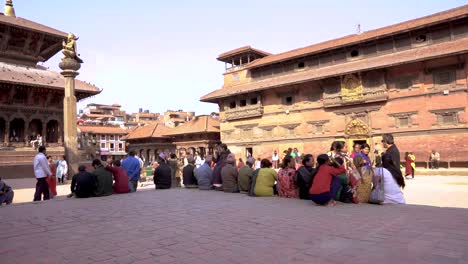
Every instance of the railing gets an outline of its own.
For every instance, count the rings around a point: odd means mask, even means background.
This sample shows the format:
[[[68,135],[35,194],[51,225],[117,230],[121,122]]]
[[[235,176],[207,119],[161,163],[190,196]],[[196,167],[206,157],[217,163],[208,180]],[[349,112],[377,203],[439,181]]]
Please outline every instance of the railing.
[[[353,104],[357,104],[370,102],[385,101],[388,99],[388,95],[387,91],[383,90],[372,90],[374,91],[369,91],[360,96],[350,97],[346,97],[346,98],[340,95],[336,96],[326,97],[324,99],[324,106],[327,107],[332,107]]]
[[[251,105],[240,107],[239,107],[232,109],[225,110],[225,116],[226,120],[234,120],[247,118],[258,117],[263,115],[263,106],[259,104],[255,105]]]

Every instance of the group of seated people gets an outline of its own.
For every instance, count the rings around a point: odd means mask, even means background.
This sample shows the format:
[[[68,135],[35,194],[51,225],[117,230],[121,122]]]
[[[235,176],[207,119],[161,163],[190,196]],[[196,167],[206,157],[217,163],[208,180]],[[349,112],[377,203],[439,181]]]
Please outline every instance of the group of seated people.
[[[315,204],[334,206],[337,200],[346,203],[404,204],[405,200],[401,189],[405,187],[404,179],[400,170],[395,166],[390,155],[386,154],[382,155],[382,163],[377,167],[373,168],[367,155],[370,147],[365,143],[361,148],[363,153],[353,153],[353,159],[347,155],[346,143],[342,141],[337,141],[332,144],[331,151],[327,154],[319,154],[315,162],[313,155],[307,154],[302,156],[302,164],[296,164],[297,159],[288,154],[282,159],[281,168],[278,172],[272,168],[272,163],[267,159],[262,159],[260,169],[254,169],[255,158],[249,157],[243,167],[237,168],[235,155],[228,150],[222,153],[213,169],[211,168],[212,156],[207,156],[203,165],[198,168],[195,167],[193,159],[189,157],[189,164],[183,169],[183,182],[186,188],[197,187],[201,190],[217,190],[229,193],[245,193],[251,196],[261,197],[278,195],[280,197],[312,200]],[[166,179],[167,184],[160,181],[162,173],[157,168],[155,172],[155,182],[157,190],[159,183],[164,188],[170,188],[170,181]],[[382,197],[378,197],[380,192]]]

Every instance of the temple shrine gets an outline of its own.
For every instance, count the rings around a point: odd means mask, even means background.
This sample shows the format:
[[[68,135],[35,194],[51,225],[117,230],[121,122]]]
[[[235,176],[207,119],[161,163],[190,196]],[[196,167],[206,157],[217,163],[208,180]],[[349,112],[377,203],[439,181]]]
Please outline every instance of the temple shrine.
[[[217,59],[226,64],[223,87],[202,97],[201,101],[219,104],[221,139],[239,157],[251,156],[270,159],[274,150],[282,152],[288,148],[298,148],[301,153],[311,153],[315,155],[329,151],[330,145],[334,140],[344,140],[350,145],[367,142],[373,150],[379,147],[382,133],[392,133],[401,152],[415,152],[418,166],[426,166],[432,148],[441,153],[441,160],[444,167],[468,167],[468,150],[464,146],[468,145],[468,114],[466,108],[468,104],[468,5],[378,29],[362,32],[278,54],[272,54],[247,46],[221,54]]]
[[[63,152],[63,144],[64,140],[63,131],[63,107],[65,78],[60,74],[40,65],[41,62],[45,62],[61,50],[63,42],[67,40],[68,33],[51,28],[20,17],[16,17],[12,1],[6,0],[5,13],[0,13],[0,164],[0,168],[6,173],[13,170],[16,174],[22,172],[17,170],[19,165],[30,166],[25,169],[23,174],[28,173],[32,174],[31,162],[35,152],[31,144],[40,134],[42,142],[50,151],[48,152],[58,155]],[[76,80],[75,95],[78,101],[97,94],[101,91],[96,87],[85,82]]]

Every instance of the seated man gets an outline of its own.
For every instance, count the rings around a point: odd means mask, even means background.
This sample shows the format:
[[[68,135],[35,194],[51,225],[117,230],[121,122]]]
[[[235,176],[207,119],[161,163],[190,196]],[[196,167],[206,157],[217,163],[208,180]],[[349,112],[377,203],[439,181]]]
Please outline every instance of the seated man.
[[[8,205],[12,203],[14,195],[14,193],[11,187],[6,184],[2,179],[0,176],[0,206],[4,205],[2,204],[4,203]]]
[[[93,174],[96,176],[96,187],[94,195],[98,197],[111,195],[113,192],[113,182],[112,173],[106,170],[99,159],[95,159],[94,161],[93,159],[92,165],[94,168]]]
[[[108,165],[104,168],[107,170],[111,172],[114,178],[113,191],[115,193],[128,193],[129,191],[129,177],[125,170],[121,167],[121,163],[120,160],[117,160],[113,161],[110,157],[107,161]],[[110,166],[111,163],[114,166]]]
[[[232,154],[229,154],[226,160],[226,165],[222,168],[221,173],[222,180],[223,184],[223,191],[225,192],[232,193],[239,192],[238,185],[238,173],[236,165],[236,160],[235,155],[231,153]]]
[[[205,163],[200,166],[201,167],[195,169],[194,174],[194,175],[197,180],[199,190],[212,190],[213,188],[212,182],[213,180],[213,175],[212,177],[213,172],[210,165],[211,165],[212,161],[212,156],[208,155],[205,159]]]
[[[246,165],[242,167],[239,169],[238,178],[238,183],[240,192],[245,193],[249,193],[252,182],[254,172],[253,168],[252,168],[255,163],[255,159],[253,157],[249,157],[246,162]]]
[[[75,196],[78,198],[86,198],[94,196],[94,192],[96,185],[96,176],[86,171],[86,167],[84,165],[80,165],[78,169],[78,173],[73,176],[72,178],[71,189],[71,194],[67,196],[70,197]]]
[[[172,172],[171,168],[167,162],[164,154],[160,154],[160,159],[159,165],[155,170],[153,180],[155,185],[155,189],[170,189],[172,184]]]
[[[195,166],[195,160],[194,158],[190,156],[188,159],[188,165],[183,168],[183,183],[186,189],[187,188],[197,188],[197,179],[195,178],[194,171],[196,167]]]

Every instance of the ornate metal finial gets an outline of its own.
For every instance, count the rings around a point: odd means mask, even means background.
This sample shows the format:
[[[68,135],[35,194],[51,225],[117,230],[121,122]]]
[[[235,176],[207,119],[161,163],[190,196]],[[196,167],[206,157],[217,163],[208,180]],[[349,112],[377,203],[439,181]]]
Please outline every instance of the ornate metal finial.
[[[84,61],[79,58],[79,54],[77,52],[77,47],[76,42],[79,38],[74,35],[75,34],[69,33],[66,42],[64,40],[62,44],[63,47],[62,52],[64,56],[61,61],[59,65],[60,68],[65,71],[76,71],[81,67],[80,65]]]
[[[361,34],[361,26],[359,23],[357,26],[357,34]]]
[[[13,5],[12,0],[6,0],[6,2],[4,10],[4,15],[7,16],[16,17],[15,12]]]

